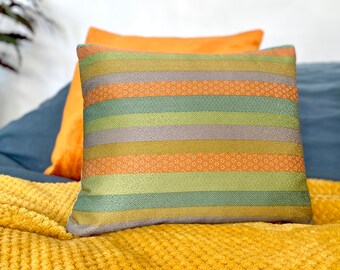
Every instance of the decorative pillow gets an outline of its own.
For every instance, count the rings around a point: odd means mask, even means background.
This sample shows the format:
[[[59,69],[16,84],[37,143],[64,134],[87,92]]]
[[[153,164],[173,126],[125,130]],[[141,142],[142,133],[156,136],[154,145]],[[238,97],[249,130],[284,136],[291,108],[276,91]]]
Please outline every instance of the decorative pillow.
[[[197,38],[153,38],[130,36],[123,36],[103,31],[92,27],[89,31],[86,43],[93,43],[105,45],[128,50],[134,50],[182,53],[220,53],[224,54],[258,49],[264,33],[260,30],[251,31],[230,36]],[[58,135],[55,147],[52,156],[52,164],[44,173],[58,175],[79,180],[82,163],[83,139],[83,117],[82,113],[83,107],[78,66],[77,66],[65,107],[63,117],[61,129]]]
[[[11,122],[0,130],[0,173],[3,173],[2,168],[13,167],[39,172],[43,172],[51,163],[50,159],[57,135],[59,131],[66,98],[69,91],[70,85],[68,84],[53,97],[42,104],[36,109],[17,120]],[[34,91],[34,89],[29,90]]]
[[[82,187],[67,225],[68,232],[83,236],[160,223],[213,223],[255,221],[281,221],[306,223],[312,219],[309,195],[306,184],[302,145],[300,136],[295,75],[295,51],[293,47],[283,47],[237,55],[214,55],[168,54],[121,52],[111,48],[94,45],[85,45],[78,48],[84,103],[84,160],[82,174]]]
[[[317,64],[303,64],[297,66],[297,80],[300,96],[299,109],[301,117],[301,128],[304,150],[305,161],[307,177],[340,180],[340,172],[339,168],[340,162],[340,63],[322,63]]]

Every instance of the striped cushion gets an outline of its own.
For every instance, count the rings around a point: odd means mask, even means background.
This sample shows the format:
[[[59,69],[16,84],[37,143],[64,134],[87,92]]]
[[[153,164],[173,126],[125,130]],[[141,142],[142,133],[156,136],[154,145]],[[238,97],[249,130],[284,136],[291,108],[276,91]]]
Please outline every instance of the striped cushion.
[[[237,55],[213,55],[165,54],[118,51],[114,49],[97,45],[83,45],[78,48],[84,103],[84,156],[82,176],[82,187],[67,225],[68,231],[76,235],[89,235],[160,223],[215,223],[253,221],[282,221],[308,223],[311,218],[310,200],[305,180],[305,172],[300,134],[295,79],[295,49],[289,46]]]

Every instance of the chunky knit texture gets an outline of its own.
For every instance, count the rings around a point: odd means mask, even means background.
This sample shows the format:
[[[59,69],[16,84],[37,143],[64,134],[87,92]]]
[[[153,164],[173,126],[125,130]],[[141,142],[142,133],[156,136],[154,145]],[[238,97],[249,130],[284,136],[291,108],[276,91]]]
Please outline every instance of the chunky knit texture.
[[[214,225],[182,224],[158,225],[120,231],[99,236],[78,238],[66,233],[65,224],[79,190],[79,183],[54,184],[36,183],[1,175],[0,180],[0,270],[49,269],[53,270],[84,269],[211,269],[312,269],[339,269],[340,263],[340,183],[311,179],[307,181],[311,196],[315,225],[249,223]]]

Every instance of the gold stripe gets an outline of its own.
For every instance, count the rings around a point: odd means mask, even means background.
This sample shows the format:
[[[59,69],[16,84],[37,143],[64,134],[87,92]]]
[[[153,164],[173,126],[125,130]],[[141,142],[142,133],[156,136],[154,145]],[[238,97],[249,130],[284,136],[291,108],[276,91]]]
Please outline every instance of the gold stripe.
[[[107,61],[102,61],[89,66],[86,68],[81,69],[81,78],[83,83],[92,78],[98,76],[116,72],[164,71],[208,71],[212,70],[235,71],[245,71],[266,72],[284,75],[292,77],[296,77],[294,65],[295,64],[261,62],[247,61],[224,61],[220,60],[216,61],[202,60],[183,61],[179,60],[109,60]]]

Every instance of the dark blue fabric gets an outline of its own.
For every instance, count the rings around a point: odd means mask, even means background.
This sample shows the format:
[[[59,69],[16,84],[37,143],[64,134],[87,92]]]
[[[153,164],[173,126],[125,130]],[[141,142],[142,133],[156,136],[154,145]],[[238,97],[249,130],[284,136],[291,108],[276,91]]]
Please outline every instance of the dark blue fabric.
[[[305,64],[297,66],[297,81],[299,92],[299,105],[301,124],[302,138],[304,149],[304,153],[307,176],[313,178],[323,178],[335,180],[340,180],[340,63]]]
[[[65,182],[71,182],[72,180],[65,178],[52,175],[45,175],[44,173],[38,172],[33,171],[22,168],[12,167],[8,167],[10,166],[4,167],[0,166],[0,174],[8,175],[19,178],[36,182],[46,182],[50,183]]]
[[[0,130],[0,168],[1,166],[0,173],[4,173],[4,168],[16,168],[25,169],[29,171],[42,172],[51,164],[50,160],[56,138],[60,128],[63,111],[70,84],[68,84],[55,96],[43,103],[40,107],[17,120],[10,123],[1,129]]]
[[[0,166],[4,166],[3,165],[10,167],[21,168],[21,165],[16,162],[5,155],[1,154],[0,155]]]

